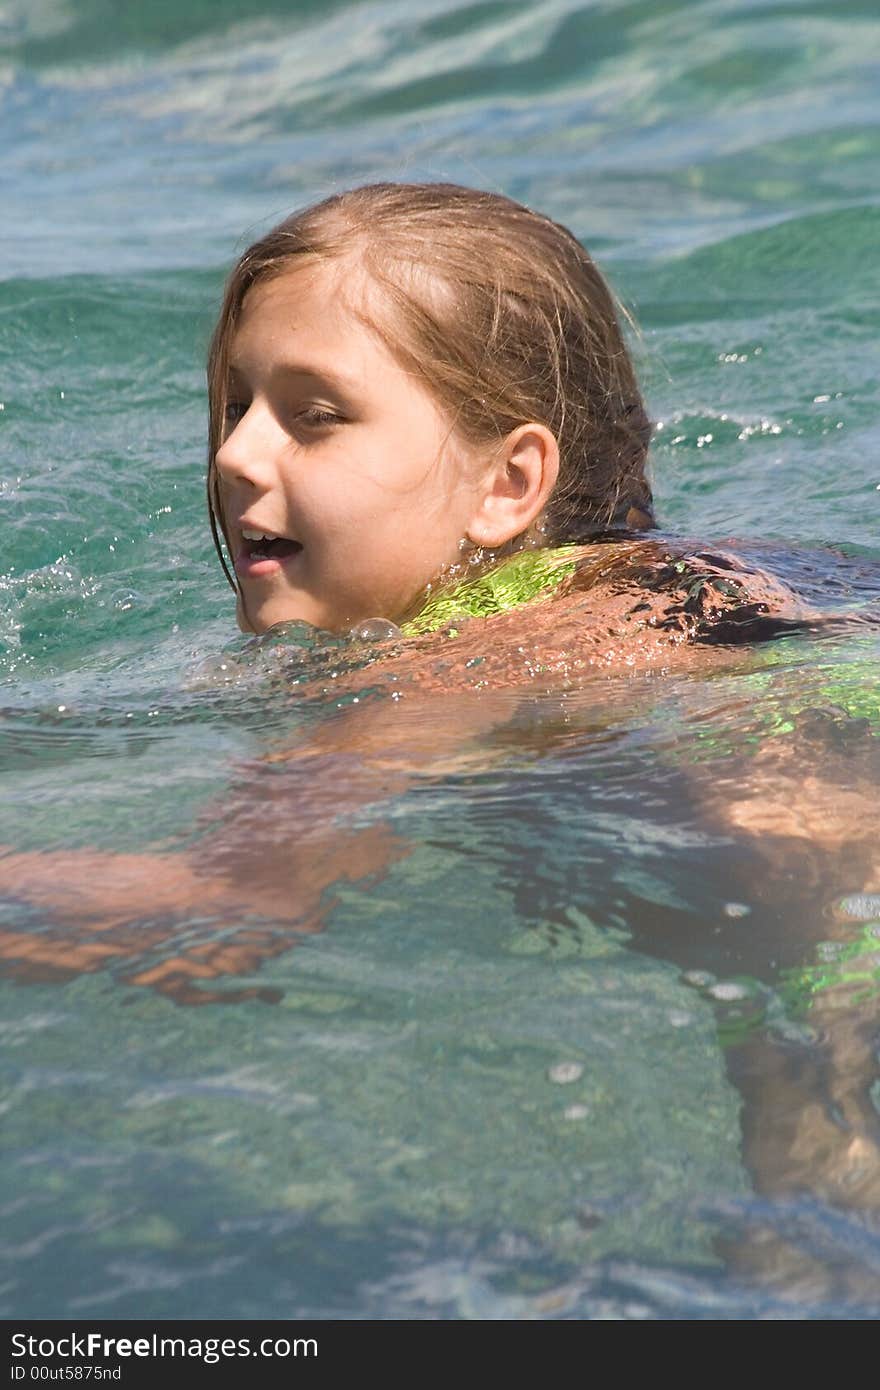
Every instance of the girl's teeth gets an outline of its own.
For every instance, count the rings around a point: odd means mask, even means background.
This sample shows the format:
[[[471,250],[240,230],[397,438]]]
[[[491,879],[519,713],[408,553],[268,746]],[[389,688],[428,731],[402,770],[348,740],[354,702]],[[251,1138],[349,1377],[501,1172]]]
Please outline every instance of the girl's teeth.
[[[271,534],[252,530],[242,529],[242,534],[243,538],[250,541],[267,540],[272,540],[276,538]]]

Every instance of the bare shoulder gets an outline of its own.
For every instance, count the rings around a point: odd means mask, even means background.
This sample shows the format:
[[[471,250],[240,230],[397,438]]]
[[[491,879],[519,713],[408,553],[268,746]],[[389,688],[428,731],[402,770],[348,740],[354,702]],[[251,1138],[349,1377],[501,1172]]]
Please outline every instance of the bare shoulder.
[[[390,678],[402,689],[442,690],[565,689],[590,671],[614,672],[701,668],[730,661],[741,644],[765,640],[808,624],[815,612],[783,581],[735,547],[655,539],[611,540],[568,549],[561,577],[525,603],[487,616],[453,618],[435,631],[404,641],[389,655],[378,655],[370,673]]]
[[[704,545],[694,541],[653,538],[607,548],[612,552],[606,562],[601,554],[587,555],[567,582],[568,591],[590,594],[598,605],[618,601],[626,620],[640,630],[643,626],[666,634],[673,643],[738,644],[764,640],[801,627],[817,616],[815,609],[768,566],[734,543]]]

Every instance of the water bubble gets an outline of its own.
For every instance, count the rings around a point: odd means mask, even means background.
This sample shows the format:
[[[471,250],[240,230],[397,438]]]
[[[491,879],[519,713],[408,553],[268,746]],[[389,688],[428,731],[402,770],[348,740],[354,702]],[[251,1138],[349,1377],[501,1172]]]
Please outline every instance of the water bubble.
[[[551,1066],[548,1071],[548,1077],[554,1083],[563,1085],[575,1082],[581,1078],[584,1070],[583,1065],[572,1062],[563,1062]]]
[[[806,1047],[813,1047],[819,1042],[821,1035],[817,1029],[807,1024],[784,1018],[770,1023],[770,1029],[774,1036],[786,1043]]]
[[[733,981],[728,982],[719,982],[711,986],[708,990],[709,995],[718,1000],[727,1002],[741,1000],[748,997],[749,991],[745,986]]]
[[[880,916],[880,894],[853,894],[845,897],[838,904],[839,911],[851,919],[869,921]]]
[[[402,637],[401,629],[391,621],[383,618],[371,618],[363,621],[355,625],[350,632],[350,636],[357,640],[365,642],[382,642]]]
[[[138,606],[142,601],[141,595],[137,591],[131,590],[119,590],[110,596],[110,602],[113,608],[120,612],[127,612]]]
[[[698,989],[704,989],[715,983],[715,977],[709,972],[697,970],[691,970],[684,973],[683,978],[684,982]]]
[[[737,919],[750,915],[751,909],[748,905],[736,902],[726,902],[723,908],[724,915],[730,918]]]
[[[583,1104],[574,1104],[565,1108],[564,1112],[564,1119],[571,1121],[578,1121],[587,1118],[589,1114],[589,1107]]]
[[[247,653],[264,651],[269,648],[280,646],[299,649],[312,650],[330,635],[322,632],[307,622],[300,620],[293,620],[272,625],[265,633],[246,642],[242,650]]]

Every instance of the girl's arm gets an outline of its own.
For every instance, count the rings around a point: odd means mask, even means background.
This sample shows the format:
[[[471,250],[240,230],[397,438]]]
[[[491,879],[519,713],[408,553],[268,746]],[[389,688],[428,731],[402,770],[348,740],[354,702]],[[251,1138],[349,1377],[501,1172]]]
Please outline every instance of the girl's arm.
[[[182,1004],[273,995],[258,987],[210,992],[205,981],[255,972],[263,961],[287,951],[301,933],[318,931],[334,903],[334,886],[376,878],[409,849],[381,818],[381,805],[413,784],[467,765],[486,764],[479,737],[491,723],[508,718],[515,702],[505,695],[481,701],[468,694],[441,701],[410,691],[405,703],[380,698],[342,711],[299,744],[242,769],[220,809],[207,820],[197,841],[179,853],[121,854],[97,850],[0,853],[0,894],[29,904],[37,916],[25,929],[0,928],[0,957],[17,979],[45,979],[116,967],[125,983],[154,987]],[[223,922],[234,923],[234,935],[222,940]]]

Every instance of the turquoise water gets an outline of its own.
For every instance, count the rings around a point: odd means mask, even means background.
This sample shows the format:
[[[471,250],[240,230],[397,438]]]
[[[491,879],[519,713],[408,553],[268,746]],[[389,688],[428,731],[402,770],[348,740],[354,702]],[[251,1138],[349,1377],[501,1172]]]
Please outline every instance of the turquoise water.
[[[593,678],[564,697],[485,695],[495,725],[483,740],[351,811],[352,834],[391,831],[406,849],[377,880],[338,878],[309,936],[269,919],[246,965],[220,955],[250,924],[206,909],[172,919],[160,909],[126,929],[68,928],[52,908],[1,896],[4,1316],[837,1317],[876,1312],[880,1245],[875,1206],[823,1169],[821,1136],[795,1145],[796,1115],[826,1104],[841,1135],[857,1113],[877,1139],[876,1012],[869,999],[817,1020],[792,1008],[784,971],[813,965],[850,895],[853,940],[880,912],[856,858],[735,834],[712,802],[748,783],[756,736],[772,722],[792,728],[795,783],[816,768],[848,789],[876,786],[877,756],[858,721],[875,716],[877,640],[869,627],[823,639],[786,638],[705,677]],[[659,514],[669,531],[765,542],[768,559],[828,606],[853,610],[877,595],[880,100],[876,7],[734,0],[587,4],[161,4],[37,1],[0,7],[4,236],[0,306],[0,757],[0,844],[31,852],[172,850],[258,825],[272,873],[297,836],[330,836],[354,774],[343,754],[304,776],[259,760],[352,711],[298,698],[296,683],[358,653],[242,642],[204,524],[204,352],[225,271],[241,246],[291,208],[356,180],[437,177],[501,189],[565,221],[590,247],[641,324],[640,365],[658,430],[652,459]],[[94,872],[86,860],[45,860],[59,904]],[[216,962],[190,993],[173,988],[178,959]]]

